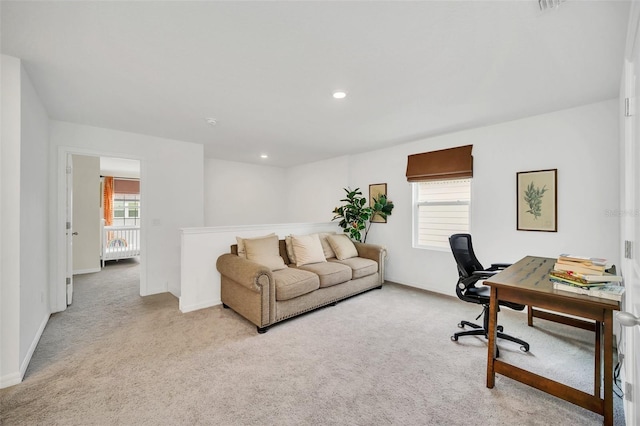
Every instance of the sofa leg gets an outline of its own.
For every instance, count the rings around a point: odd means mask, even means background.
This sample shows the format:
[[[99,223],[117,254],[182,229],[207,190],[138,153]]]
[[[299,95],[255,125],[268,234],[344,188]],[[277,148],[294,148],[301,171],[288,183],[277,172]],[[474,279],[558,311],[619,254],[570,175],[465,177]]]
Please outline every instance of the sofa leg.
[[[259,334],[263,334],[267,332],[269,328],[268,326],[266,327],[261,327],[257,326],[257,331]]]
[[[382,289],[382,285],[379,286],[374,288],[380,290]]]
[[[336,301],[329,303],[328,306],[335,306],[337,305],[337,301]]]

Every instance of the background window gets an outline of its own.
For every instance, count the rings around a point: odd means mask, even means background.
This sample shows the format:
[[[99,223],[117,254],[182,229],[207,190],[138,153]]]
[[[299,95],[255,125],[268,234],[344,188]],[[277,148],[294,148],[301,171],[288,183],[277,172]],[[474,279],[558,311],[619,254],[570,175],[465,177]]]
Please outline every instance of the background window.
[[[437,248],[450,250],[448,239],[451,234],[460,233],[468,233],[470,229],[470,205],[471,179],[459,179],[455,180],[439,180],[413,183],[414,215],[414,247],[427,248]]]
[[[113,225],[124,226],[140,225],[140,205],[139,194],[121,194],[115,193],[113,203]]]

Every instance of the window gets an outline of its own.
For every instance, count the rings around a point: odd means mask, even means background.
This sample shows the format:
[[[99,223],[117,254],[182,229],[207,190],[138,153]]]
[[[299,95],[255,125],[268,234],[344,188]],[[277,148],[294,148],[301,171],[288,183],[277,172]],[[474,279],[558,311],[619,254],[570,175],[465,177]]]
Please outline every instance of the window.
[[[470,229],[470,205],[471,179],[459,179],[455,180],[436,180],[412,183],[414,192],[413,196],[414,228],[414,247],[421,248],[427,248],[450,249],[448,237],[455,233],[467,233]]]
[[[140,203],[139,194],[119,194],[114,194],[113,207],[113,225],[126,226],[140,225]]]

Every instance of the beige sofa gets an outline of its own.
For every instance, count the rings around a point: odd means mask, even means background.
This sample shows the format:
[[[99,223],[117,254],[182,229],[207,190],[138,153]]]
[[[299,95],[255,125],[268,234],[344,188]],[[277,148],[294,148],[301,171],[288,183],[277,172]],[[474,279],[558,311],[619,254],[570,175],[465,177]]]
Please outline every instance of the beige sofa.
[[[332,305],[341,300],[375,288],[381,288],[384,280],[384,262],[387,250],[382,246],[362,243],[353,243],[344,235],[340,237],[331,236],[331,241],[338,240],[349,245],[357,251],[336,254],[330,249],[325,238],[322,242],[324,251],[320,258],[301,260],[300,251],[290,244],[290,236],[285,240],[273,235],[269,239],[270,250],[277,250],[277,256],[282,259],[283,265],[270,265],[270,261],[265,261],[263,256],[251,256],[249,243],[255,244],[251,239],[244,240],[248,252],[239,254],[238,244],[231,245],[231,253],[221,255],[217,260],[217,268],[221,275],[221,300],[225,308],[230,308],[257,326],[258,333],[265,333],[270,326],[287,319],[327,305]]]

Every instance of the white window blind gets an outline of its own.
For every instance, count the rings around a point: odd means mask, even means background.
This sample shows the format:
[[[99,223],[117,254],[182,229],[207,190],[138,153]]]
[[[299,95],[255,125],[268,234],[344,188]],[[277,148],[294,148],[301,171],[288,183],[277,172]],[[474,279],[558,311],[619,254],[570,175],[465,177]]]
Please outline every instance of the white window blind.
[[[448,236],[457,233],[468,233],[470,228],[470,211],[471,179],[460,179],[456,180],[440,180],[414,183],[414,246],[423,247],[449,249]]]

